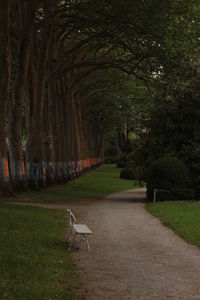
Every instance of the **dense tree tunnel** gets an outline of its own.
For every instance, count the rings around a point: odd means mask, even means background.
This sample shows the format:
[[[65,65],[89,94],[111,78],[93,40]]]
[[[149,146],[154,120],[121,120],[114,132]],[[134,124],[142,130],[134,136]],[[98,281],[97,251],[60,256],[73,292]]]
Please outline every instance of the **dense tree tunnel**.
[[[195,0],[191,5],[181,1],[144,1],[140,0],[132,1],[93,1],[37,0],[33,1],[19,0],[2,0],[0,12],[0,68],[1,72],[0,83],[0,176],[1,188],[3,192],[19,189],[43,187],[54,182],[64,182],[80,175],[90,168],[101,164],[104,158],[104,144],[106,137],[114,130],[122,136],[126,127],[137,129],[135,122],[139,116],[143,119],[146,112],[141,110],[141,105],[148,107],[143,101],[151,98],[159,88],[154,81],[158,76],[167,91],[167,85],[174,75],[175,62],[180,65],[183,59],[190,54],[196,40],[195,32],[192,40],[186,38],[191,35],[192,26],[198,26],[194,17],[197,6]],[[137,109],[137,99],[141,99],[139,113]],[[164,76],[160,79],[160,75],[165,73],[165,83]],[[144,131],[144,124],[139,128]]]

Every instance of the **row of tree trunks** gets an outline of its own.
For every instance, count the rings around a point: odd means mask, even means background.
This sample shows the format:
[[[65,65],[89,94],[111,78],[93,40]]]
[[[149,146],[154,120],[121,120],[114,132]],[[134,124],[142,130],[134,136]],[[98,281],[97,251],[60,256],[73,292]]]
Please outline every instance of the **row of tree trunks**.
[[[78,90],[79,90],[77,71],[67,71],[63,77],[56,77],[57,61],[59,54],[59,37],[55,33],[52,27],[53,15],[53,4],[45,2],[41,8],[43,15],[42,26],[37,23],[36,14],[38,8],[35,1],[18,0],[13,2],[15,13],[14,17],[18,27],[20,40],[17,39],[16,56],[13,65],[12,88],[10,88],[11,78],[10,22],[10,1],[1,0],[0,20],[1,24],[0,29],[0,67],[2,74],[0,82],[0,170],[0,191],[9,193],[9,186],[19,190],[29,188],[37,189],[56,182],[64,182],[68,179],[72,179],[80,175],[91,166],[100,164],[100,153],[95,140],[97,136],[89,128],[88,121],[84,119],[86,107],[81,101]],[[22,135],[22,127],[25,132]]]
[[[0,68],[1,72],[0,89],[0,189],[4,194],[10,192],[10,188],[8,182],[9,178],[8,159],[7,155],[6,134],[7,107],[9,99],[10,77],[11,71],[10,40],[10,34],[9,30],[10,26],[10,0],[2,0],[0,10],[0,41],[1,39],[0,48]]]

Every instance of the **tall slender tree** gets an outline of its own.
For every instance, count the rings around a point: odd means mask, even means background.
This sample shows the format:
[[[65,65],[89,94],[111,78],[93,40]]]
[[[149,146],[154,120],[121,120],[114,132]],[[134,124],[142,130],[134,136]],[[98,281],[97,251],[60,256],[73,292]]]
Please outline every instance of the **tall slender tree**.
[[[12,180],[16,185],[17,187],[21,188],[24,183],[23,179],[24,173],[23,159],[22,142],[22,124],[24,112],[25,94],[25,90],[28,71],[30,52],[33,39],[34,26],[35,22],[35,4],[33,1],[29,1],[20,0],[18,3],[19,17],[21,26],[20,31],[19,50],[19,54],[17,60],[16,58],[17,63],[15,79],[13,91],[11,98],[10,108],[9,125],[9,141],[10,163],[11,176]]]
[[[0,191],[4,192],[9,191],[8,181],[9,181],[8,159],[7,154],[7,146],[6,142],[7,134],[7,110],[9,98],[11,68],[10,37],[10,0],[2,0],[0,6],[0,68],[1,72],[0,81]]]

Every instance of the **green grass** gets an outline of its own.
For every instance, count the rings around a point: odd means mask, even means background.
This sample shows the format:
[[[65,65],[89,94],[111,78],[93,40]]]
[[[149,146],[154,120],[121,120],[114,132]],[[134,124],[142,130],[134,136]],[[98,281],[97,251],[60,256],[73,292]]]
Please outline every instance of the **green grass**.
[[[24,193],[19,194],[18,197],[10,199],[13,201],[34,202],[47,202],[54,203],[58,202],[62,203],[71,200],[76,200],[92,198],[100,198],[111,193],[133,188],[134,184],[132,180],[124,180],[119,178],[120,174],[120,169],[115,167],[115,165],[103,165],[95,170],[91,170],[87,173],[81,176],[73,181],[70,181],[65,184],[61,185],[52,186],[45,189],[40,192],[31,191]]]
[[[64,248],[63,242],[66,231],[66,219],[63,211],[29,207],[20,207],[3,203],[0,207],[0,300],[46,300],[55,299],[76,300],[85,299],[81,294],[81,285],[74,265],[70,254]]]
[[[194,202],[163,202],[161,203],[148,203],[146,206],[147,210],[155,216],[159,218],[163,224],[171,228],[180,236],[190,243],[200,247],[200,203]]]
[[[82,295],[83,287],[82,287],[70,254],[65,250],[63,242],[67,229],[67,218],[64,211],[14,205],[2,203],[7,198],[2,198],[0,208],[0,300],[37,300],[55,299],[64,300],[82,300],[86,298]],[[52,203],[91,198],[99,198],[111,193],[128,189],[133,188],[133,181],[119,179],[120,170],[112,165],[104,165],[99,168],[91,171],[75,180],[71,181],[64,185],[59,185],[47,188],[39,192],[34,192],[20,193],[14,198],[10,198],[11,201],[38,202],[48,202]]]

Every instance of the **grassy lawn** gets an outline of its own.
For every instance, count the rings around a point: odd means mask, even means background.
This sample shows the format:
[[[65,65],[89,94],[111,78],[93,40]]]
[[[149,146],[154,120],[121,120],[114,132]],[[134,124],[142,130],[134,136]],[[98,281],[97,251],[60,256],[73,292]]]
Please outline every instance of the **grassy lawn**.
[[[29,207],[20,207],[13,205],[6,205],[2,204],[0,207],[0,300],[15,300],[32,300],[59,299],[72,300],[85,299],[81,294],[81,286],[70,254],[65,250],[62,242],[66,232],[66,226],[67,222],[63,211],[57,210],[56,211],[45,209]]]
[[[163,224],[173,229],[176,233],[187,241],[199,247],[200,247],[200,203],[194,202],[162,202],[158,203],[148,203],[146,206],[147,210],[155,216],[159,218]]]
[[[20,193],[17,197],[9,199],[13,201],[34,202],[47,202],[54,203],[58,202],[62,203],[71,200],[75,200],[93,198],[99,198],[111,193],[133,188],[134,184],[132,180],[124,180],[119,178],[120,173],[120,169],[113,165],[102,165],[102,166],[83,175],[73,181],[70,181],[63,185],[58,185],[49,187],[41,191],[42,192],[31,191],[24,193]]]

